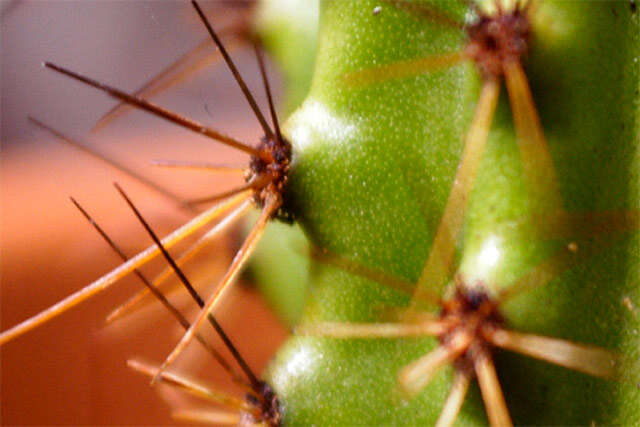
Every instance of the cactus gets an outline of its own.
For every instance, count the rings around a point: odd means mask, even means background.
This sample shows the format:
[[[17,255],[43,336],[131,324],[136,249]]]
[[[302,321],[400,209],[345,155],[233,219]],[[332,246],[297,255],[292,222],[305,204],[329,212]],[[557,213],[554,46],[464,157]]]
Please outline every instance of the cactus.
[[[293,425],[398,424],[506,424],[632,424],[640,419],[638,320],[640,175],[639,141],[640,21],[633,2],[486,2],[479,6],[447,1],[411,2],[401,0],[344,2],[321,1],[319,43],[311,91],[282,129],[293,146],[293,156],[282,208],[300,223],[313,248],[308,274],[310,291],[299,331],[282,347],[265,376],[281,403],[278,417],[268,419]],[[494,55],[495,19],[503,19],[511,50]],[[499,347],[533,356],[536,360],[501,351]],[[468,385],[477,376],[479,387]]]
[[[534,141],[518,141],[511,116],[519,117],[510,87],[510,105],[503,99],[497,108],[469,200],[459,238],[454,240],[456,273],[447,277],[470,289],[480,289],[492,298],[516,282],[535,284],[499,307],[501,321],[514,330],[608,348],[622,357],[619,376],[611,382],[504,352],[496,353],[496,369],[513,422],[524,424],[636,423],[639,418],[637,315],[626,307],[638,306],[638,93],[639,18],[628,3],[560,2],[536,2],[529,11],[531,38],[526,70],[556,173],[525,145],[539,142],[533,130],[516,129]],[[444,70],[431,68],[417,75],[418,58],[454,52],[466,46],[462,32],[433,19],[429,23],[408,12],[408,2],[324,2],[314,82],[309,96],[287,124],[286,131],[295,146],[289,200],[314,244],[354,264],[415,284],[420,278],[452,185],[481,85],[477,68],[468,64]],[[330,262],[315,262],[310,272],[313,291],[303,318],[303,330],[282,348],[268,375],[284,407],[284,421],[293,424],[433,424],[438,418],[459,366],[437,372],[426,387],[408,398],[396,381],[402,368],[438,347],[434,338],[384,339],[369,330],[365,338],[337,339],[338,335],[358,334],[359,322],[380,322],[389,316],[381,307],[406,307],[410,299],[381,279],[376,280]],[[487,423],[482,397],[490,411],[499,405],[485,381],[482,392],[472,388],[457,419],[464,425]],[[452,2],[435,2],[432,9],[463,20],[466,7]],[[441,293],[443,286],[432,273],[425,289]],[[500,425],[507,421],[496,415],[489,420]],[[577,356],[577,365],[589,364]]]

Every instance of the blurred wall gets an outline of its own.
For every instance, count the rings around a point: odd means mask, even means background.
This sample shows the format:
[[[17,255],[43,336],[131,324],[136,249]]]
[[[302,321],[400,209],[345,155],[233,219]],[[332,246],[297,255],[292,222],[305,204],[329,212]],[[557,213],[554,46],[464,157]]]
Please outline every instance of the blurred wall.
[[[67,199],[72,194],[130,254],[149,245],[149,240],[112,187],[112,181],[120,182],[160,234],[165,234],[190,218],[161,196],[106,165],[56,141],[54,137],[28,124],[26,116],[33,116],[98,149],[184,197],[208,195],[237,184],[240,178],[151,168],[148,161],[159,158],[244,162],[246,157],[139,111],[126,115],[98,133],[89,132],[96,120],[115,104],[112,98],[40,67],[46,59],[127,90],[133,90],[207,36],[189,5],[183,2],[86,1],[4,1],[1,6],[1,142],[0,171],[1,329],[7,329],[99,277],[119,262]],[[179,340],[179,330],[162,310],[152,310],[126,322],[104,328],[104,315],[142,286],[130,277],[104,294],[0,349],[2,365],[0,388],[2,424],[170,424],[169,406],[148,384],[148,379],[125,368],[125,360],[135,356],[159,363]],[[226,69],[219,67],[196,73],[192,79],[154,98],[158,103],[213,126],[250,143],[258,140],[259,128]],[[253,365],[260,371],[285,334],[253,291],[239,286],[229,299],[221,319]],[[230,386],[228,379],[198,348],[192,348],[179,365],[179,369],[225,388]],[[189,272],[214,282],[230,259],[235,242],[228,236]],[[247,75],[261,105],[265,105],[254,59],[246,50],[237,52],[240,70]],[[225,15],[218,11],[212,17],[214,24]],[[160,390],[162,396],[176,399],[175,394]],[[187,300],[184,305],[193,317],[193,308]],[[220,5],[204,2],[208,11]],[[158,272],[161,262],[147,272]]]

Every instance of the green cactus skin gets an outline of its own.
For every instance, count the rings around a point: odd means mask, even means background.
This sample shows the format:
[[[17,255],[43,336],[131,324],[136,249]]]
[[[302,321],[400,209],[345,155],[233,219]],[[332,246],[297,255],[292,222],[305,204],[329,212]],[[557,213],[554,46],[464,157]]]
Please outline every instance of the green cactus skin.
[[[292,327],[298,323],[302,315],[307,295],[307,288],[309,277],[308,241],[298,225],[291,225],[278,222],[271,222],[267,227],[261,240],[254,251],[248,267],[248,272],[264,298],[276,315],[287,325]],[[252,222],[248,221],[245,227],[246,229]]]
[[[276,61],[284,75],[285,85],[285,99],[280,105],[282,113],[288,114],[300,104],[308,93],[313,72],[317,43],[318,1],[298,0],[278,1],[269,0],[258,2],[254,20],[254,27],[262,42]]]
[[[254,29],[283,74],[283,99],[279,104],[279,116],[282,120],[301,104],[309,91],[317,48],[317,38],[319,2],[315,0],[291,0],[287,1],[258,1],[254,19]],[[249,265],[249,272],[269,305],[285,324],[292,326],[298,322],[302,314],[306,297],[309,264],[306,255],[308,251],[308,244],[303,232],[297,224],[293,226],[272,221],[267,227],[251,258]],[[247,223],[247,233],[251,223],[255,221],[255,217]]]
[[[345,85],[344,74],[397,61],[459,50],[465,41],[462,32],[426,22],[381,1],[326,1],[321,4],[319,47],[311,93],[286,124],[286,133],[294,145],[294,164],[286,200],[313,243],[359,263],[415,283],[426,259],[456,171],[462,145],[477,98],[480,79],[472,64],[359,87]],[[637,211],[640,207],[640,17],[627,2],[540,2],[536,5],[527,73],[556,168],[565,209],[570,212]],[[589,257],[580,249],[594,246],[589,238],[578,240],[578,262],[545,285],[523,293],[501,308],[510,329],[601,346],[622,353],[626,364],[618,381],[603,380],[510,353],[496,352],[496,366],[513,421],[518,424],[634,424],[640,420],[640,391],[638,381],[640,314],[640,236],[637,231],[601,236],[600,249]],[[444,368],[416,398],[405,399],[396,381],[397,370],[436,347],[436,339],[358,339],[344,340],[294,335],[277,355],[266,376],[280,397],[286,425],[430,425],[436,421],[450,386],[453,368]],[[535,191],[524,179],[509,106],[503,89],[457,248],[458,271],[467,283],[482,282],[492,291],[508,286],[572,241],[541,232],[539,225],[549,219],[548,199],[530,196]],[[334,266],[313,262],[309,273],[312,287],[303,322],[332,321],[358,322],[379,320],[384,308],[407,306],[410,297]],[[459,425],[487,424],[483,403],[474,384],[458,418]],[[496,246],[499,260],[491,269],[477,260],[488,243]],[[466,12],[460,3],[442,1],[436,5],[462,20]]]

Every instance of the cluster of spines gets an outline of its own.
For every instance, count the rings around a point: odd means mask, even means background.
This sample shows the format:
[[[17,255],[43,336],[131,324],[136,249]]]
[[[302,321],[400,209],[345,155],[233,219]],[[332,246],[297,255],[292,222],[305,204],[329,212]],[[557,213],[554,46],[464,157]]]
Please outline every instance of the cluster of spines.
[[[46,310],[0,334],[0,345],[9,341],[38,326],[105,289],[129,273],[133,273],[145,284],[145,289],[109,317],[111,321],[135,309],[151,294],[159,300],[185,330],[185,336],[159,369],[132,360],[130,367],[153,376],[152,383],[164,382],[227,407],[232,412],[190,413],[189,417],[203,417],[214,422],[279,425],[280,421],[279,403],[270,386],[256,376],[212,313],[256,246],[268,221],[281,211],[282,195],[286,185],[291,149],[290,143],[282,136],[275,110],[262,55],[256,40],[253,44],[267,96],[273,129],[269,125],[224,46],[196,1],[192,1],[193,6],[238,84],[261,126],[265,135],[257,146],[253,147],[211,128],[154,104],[136,94],[130,94],[49,62],[43,63],[46,67],[105,92],[123,103],[107,114],[98,127],[111,120],[127,105],[143,110],[250,155],[249,167],[245,170],[240,169],[247,181],[245,185],[210,197],[186,201],[59,132],[33,117],[31,122],[62,140],[107,162],[174,201],[182,208],[195,211],[195,207],[203,203],[226,200],[205,211],[163,239],[159,238],[120,186],[114,185],[154,241],[154,245],[129,259],[114,242],[75,199],[70,199],[124,262],[121,266]],[[180,267],[211,239],[249,209],[253,203],[262,209],[260,216],[242,245],[213,295],[206,302],[198,293]],[[195,337],[232,379],[247,391],[244,399],[234,398],[166,371],[169,366]],[[167,298],[162,285],[173,272],[201,310],[192,324]],[[222,340],[240,368],[236,370],[198,331],[207,320]],[[220,221],[177,259],[172,258],[167,249],[215,220]],[[152,282],[137,269],[160,253],[168,262],[169,268]],[[230,170],[226,166],[186,162],[157,162],[160,166],[218,170]],[[166,84],[161,79],[143,87],[139,92],[147,95]],[[189,71],[201,65],[197,62]]]

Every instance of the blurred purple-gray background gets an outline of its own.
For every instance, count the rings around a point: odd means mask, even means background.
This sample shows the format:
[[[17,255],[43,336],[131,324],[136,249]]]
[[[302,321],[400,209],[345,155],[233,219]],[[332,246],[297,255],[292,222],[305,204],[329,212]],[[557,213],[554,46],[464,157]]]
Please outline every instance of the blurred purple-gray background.
[[[30,115],[105,153],[184,197],[205,196],[237,184],[240,178],[154,168],[149,165],[151,159],[202,160],[244,163],[246,157],[142,112],[129,113],[96,134],[89,130],[116,102],[97,91],[41,67],[45,59],[131,92],[207,36],[188,2],[156,1],[1,1],[1,208],[0,214],[1,270],[1,329],[8,328],[56,302],[117,265],[117,259],[67,200],[70,195],[78,199],[131,255],[150,243],[111,185],[114,180],[122,184],[160,234],[164,234],[189,219],[168,201],[112,168],[66,145],[26,121]],[[137,356],[159,363],[177,341],[180,331],[159,309],[122,324],[104,328],[103,316],[141,286],[131,277],[99,297],[3,347],[0,386],[2,424],[157,424],[170,422],[169,407],[148,384],[148,379],[126,369],[126,358]],[[206,68],[185,82],[153,98],[158,103],[253,144],[260,134],[256,121],[225,67]],[[232,296],[221,320],[259,371],[284,335],[256,294],[240,287]],[[227,378],[195,348],[186,356],[178,368],[225,388],[230,386]],[[233,53],[261,105],[265,105],[255,60],[248,48]],[[208,274],[219,274],[230,257],[232,242],[226,237],[210,258]],[[203,2],[215,24],[226,19],[219,3]],[[172,392],[160,389],[164,398],[178,399]]]

